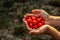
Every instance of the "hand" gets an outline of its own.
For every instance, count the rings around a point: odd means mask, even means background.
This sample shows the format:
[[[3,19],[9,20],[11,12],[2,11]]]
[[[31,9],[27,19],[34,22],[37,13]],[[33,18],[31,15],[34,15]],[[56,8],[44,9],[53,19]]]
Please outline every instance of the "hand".
[[[34,14],[37,14],[41,16],[45,21],[45,24],[49,24],[50,26],[52,19],[51,20],[50,15],[45,11],[41,9],[40,10],[38,9],[34,9],[36,10],[32,10],[33,15]]]
[[[44,10],[40,10],[36,9],[37,10],[32,10],[32,13],[34,14],[28,14],[24,15],[23,21],[26,25],[27,29],[31,31],[32,30],[34,29],[29,28],[29,27],[25,19],[27,16],[27,15],[30,16],[36,14],[41,15],[39,16],[43,17],[44,21],[45,19],[45,24],[50,24],[51,20],[50,22],[51,19],[49,17],[50,15],[46,12]]]
[[[25,23],[28,30],[29,30],[29,34],[39,34],[47,32],[49,25],[44,25],[41,27],[37,29],[31,29],[28,25],[26,20],[24,19],[26,18],[23,18],[23,22]],[[31,15],[32,14],[27,14],[23,17],[26,17],[27,15]]]
[[[51,27],[48,25],[44,25],[38,29],[34,29],[29,32],[29,34],[36,34],[47,33],[48,27]]]
[[[32,30],[28,25],[26,20],[25,20],[27,16],[30,16],[34,14],[29,14],[29,13],[25,15],[24,14],[23,22],[24,22],[26,26],[29,31]]]

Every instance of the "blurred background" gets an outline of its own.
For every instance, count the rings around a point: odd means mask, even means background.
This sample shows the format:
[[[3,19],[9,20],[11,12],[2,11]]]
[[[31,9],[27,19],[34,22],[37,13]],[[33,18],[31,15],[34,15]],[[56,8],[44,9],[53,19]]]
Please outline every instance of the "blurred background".
[[[36,9],[43,9],[49,13],[51,15],[60,16],[60,0],[0,0],[0,40],[54,40],[50,35],[46,34],[33,35],[29,35],[28,32],[28,30],[26,29],[24,24],[22,20],[24,15],[27,13],[31,13],[31,10]],[[60,29],[58,28],[57,28],[58,30]]]

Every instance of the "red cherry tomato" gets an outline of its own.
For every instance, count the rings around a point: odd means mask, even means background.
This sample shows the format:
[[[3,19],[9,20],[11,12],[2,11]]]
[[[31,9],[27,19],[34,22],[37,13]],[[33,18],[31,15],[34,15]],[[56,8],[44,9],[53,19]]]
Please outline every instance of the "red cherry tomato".
[[[33,24],[37,24],[37,21],[35,20],[32,21]]]
[[[27,19],[27,23],[31,23],[33,21],[30,19],[31,18]]]
[[[33,24],[31,22],[29,25],[30,28],[33,28]]]
[[[41,22],[44,26],[44,20],[43,20]]]
[[[37,18],[37,22],[41,22],[42,18]]]
[[[37,19],[33,16],[32,19],[33,20]]]
[[[42,25],[42,23],[38,23],[38,27],[41,27]]]
[[[34,25],[33,28],[36,29],[37,29],[37,25]]]

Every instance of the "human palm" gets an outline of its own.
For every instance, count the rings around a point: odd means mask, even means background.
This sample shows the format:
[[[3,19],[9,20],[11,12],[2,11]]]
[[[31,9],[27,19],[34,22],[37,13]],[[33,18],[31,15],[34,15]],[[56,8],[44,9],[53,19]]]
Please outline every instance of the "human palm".
[[[34,9],[36,10],[32,10],[32,13],[34,14],[26,14],[23,19],[24,23],[25,23],[27,28],[30,32],[28,33],[33,34],[31,33],[36,34],[42,33],[47,30],[48,25],[46,24],[50,24],[50,20],[49,16],[50,16],[46,11],[42,10]],[[44,25],[38,29],[33,29],[29,28],[29,27],[25,19],[27,15],[32,16],[30,15],[34,15],[37,14],[41,16],[45,21],[45,25]]]

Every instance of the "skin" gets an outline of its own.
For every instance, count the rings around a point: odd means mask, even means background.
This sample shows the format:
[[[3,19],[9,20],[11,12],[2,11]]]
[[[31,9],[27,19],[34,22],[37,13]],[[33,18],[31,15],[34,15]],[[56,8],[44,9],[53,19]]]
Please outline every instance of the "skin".
[[[60,40],[60,32],[53,27],[52,26],[48,26],[48,27],[47,31],[48,29],[47,33],[52,36],[55,40]]]
[[[56,40],[60,40],[60,32],[53,27],[56,26],[60,26],[59,22],[60,24],[60,17],[56,16],[52,16],[50,15],[45,11],[41,9],[40,10],[36,9],[37,10],[32,10],[32,13],[34,14],[26,14],[23,19],[23,21],[26,25],[27,29],[29,30],[29,34],[37,34],[46,33],[50,35]],[[37,14],[41,16],[45,21],[45,25],[44,25],[41,27],[37,29],[32,29],[28,27],[30,26],[28,26],[26,21],[25,18],[27,15],[32,16],[30,15],[34,15]]]
[[[36,30],[32,30],[28,33],[31,34],[40,34],[45,33],[50,35],[56,40],[60,40],[60,34],[58,30],[57,30],[53,27],[49,25],[48,26],[46,25],[42,27],[46,27],[41,29]],[[42,31],[43,31],[43,32],[42,33]]]
[[[32,10],[32,12],[33,14],[37,14],[37,13],[33,13],[33,12],[37,11],[41,11],[41,13],[39,13],[38,14],[40,14],[41,17],[44,18],[44,19],[46,23],[47,24],[48,24],[55,27],[56,26],[60,27],[60,16],[54,16],[50,15],[45,11],[41,9],[40,10],[36,9],[37,10]]]
[[[56,26],[60,27],[60,17],[58,16],[50,16],[51,20],[52,18],[51,24],[52,26]]]

